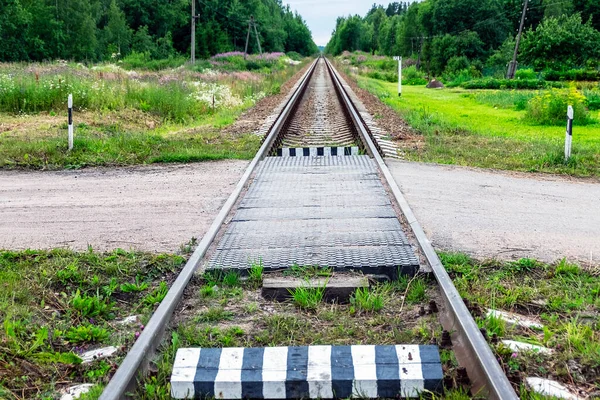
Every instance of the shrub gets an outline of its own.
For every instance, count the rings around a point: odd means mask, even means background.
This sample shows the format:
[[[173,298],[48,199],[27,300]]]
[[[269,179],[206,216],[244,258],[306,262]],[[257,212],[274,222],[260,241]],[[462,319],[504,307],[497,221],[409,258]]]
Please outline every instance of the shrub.
[[[516,79],[523,80],[534,80],[538,79],[538,76],[533,69],[529,68],[530,69],[521,69],[517,70],[515,75]]]
[[[553,87],[558,88],[563,87],[563,84],[556,82],[545,82],[545,81],[536,79],[532,80],[527,79],[525,80],[514,80],[490,78],[471,80],[460,85],[466,89],[525,89],[530,90],[541,89],[549,87]]]
[[[302,55],[294,51],[291,51],[285,54],[291,59],[295,61],[300,61],[303,59]]]
[[[427,84],[427,80],[425,78],[424,73],[418,70],[415,65],[411,65],[403,69],[402,76],[402,83],[406,85],[423,85]]]
[[[448,62],[444,72],[445,75],[455,75],[461,71],[468,70],[470,67],[470,62],[466,56],[454,56],[448,60]]]
[[[543,71],[543,76],[545,80],[552,81],[596,81],[600,80],[600,71],[592,69],[574,69],[559,71],[548,69]]]
[[[532,122],[543,125],[565,125],[567,108],[569,105],[573,106],[574,112],[574,123],[578,125],[583,125],[595,122],[590,117],[585,105],[586,99],[573,85],[566,91],[562,91],[553,89],[549,91],[539,94],[529,100],[526,110],[526,118]]]
[[[169,56],[168,58],[160,59],[152,59],[149,52],[141,53],[134,51],[122,60],[122,64],[123,68],[131,70],[133,69],[157,71],[165,69],[174,68],[184,65],[187,61],[187,57],[177,56]]]
[[[586,98],[586,102],[589,110],[600,110],[600,91],[594,90],[584,90],[584,94]]]
[[[454,73],[449,73],[444,75],[444,81],[447,82],[447,86],[452,87],[460,86],[465,83],[473,80],[477,78],[481,78],[481,72],[472,66],[468,68],[458,71]]]
[[[370,71],[366,73],[366,77],[367,76],[374,79],[383,80],[389,82],[397,82],[398,78],[398,75],[394,73],[382,72],[376,70],[374,71]]]

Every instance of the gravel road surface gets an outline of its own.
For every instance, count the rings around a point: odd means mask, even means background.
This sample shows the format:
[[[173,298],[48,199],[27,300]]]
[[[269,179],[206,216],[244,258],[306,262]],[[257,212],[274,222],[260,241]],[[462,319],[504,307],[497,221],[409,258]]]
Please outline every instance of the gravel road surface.
[[[460,167],[413,163],[392,160],[388,160],[387,164],[435,248],[450,250],[463,251],[481,258],[493,257],[507,259],[526,257],[552,262],[564,258],[600,266],[600,183],[558,177],[487,171]]]
[[[64,247],[83,250],[89,245],[98,250],[110,250],[115,248],[134,249],[158,252],[174,252],[193,237],[200,239],[239,180],[248,161],[220,161],[183,165],[155,166],[110,169],[94,168],[77,171],[43,172],[0,172],[0,249],[38,249]]]
[[[247,161],[220,161],[196,164],[51,172],[0,172],[0,248],[11,249],[67,247],[83,251],[89,245],[98,250],[109,250],[117,247],[159,252],[174,252],[193,237],[201,238],[242,174]],[[479,258],[496,257],[504,259],[531,257],[551,262],[564,257],[598,265],[600,261],[600,183],[572,180],[558,177],[518,174],[388,160],[388,165],[433,244],[438,249],[465,251]]]

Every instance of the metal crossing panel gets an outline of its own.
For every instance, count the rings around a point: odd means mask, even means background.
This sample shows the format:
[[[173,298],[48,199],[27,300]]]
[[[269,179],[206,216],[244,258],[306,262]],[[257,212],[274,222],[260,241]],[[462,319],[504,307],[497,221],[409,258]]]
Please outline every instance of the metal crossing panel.
[[[419,263],[408,241],[379,177],[374,161],[367,155],[344,156],[290,157],[269,157],[262,161],[255,178],[207,265],[208,270],[224,269],[244,271],[259,263],[267,270],[289,268],[293,265],[330,267],[334,269],[358,270],[371,274],[384,274],[395,278],[398,273],[413,274],[418,271]]]

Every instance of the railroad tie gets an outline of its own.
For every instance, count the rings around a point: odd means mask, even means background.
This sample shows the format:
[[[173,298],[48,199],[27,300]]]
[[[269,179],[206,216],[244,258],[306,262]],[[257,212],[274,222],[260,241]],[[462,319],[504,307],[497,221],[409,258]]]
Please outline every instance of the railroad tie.
[[[338,399],[351,397],[370,398],[413,398],[424,392],[441,393],[443,376],[438,346],[429,345],[368,345],[334,346],[321,346],[246,348],[184,348],[178,350],[171,378],[171,396],[177,399],[207,398],[224,399],[297,399],[305,398],[316,399]]]

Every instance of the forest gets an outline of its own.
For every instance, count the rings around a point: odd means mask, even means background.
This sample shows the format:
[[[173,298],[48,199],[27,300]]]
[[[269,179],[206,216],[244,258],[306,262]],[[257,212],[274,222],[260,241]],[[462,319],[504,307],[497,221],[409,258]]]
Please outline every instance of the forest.
[[[492,75],[502,73],[512,58],[524,4],[522,0],[425,0],[421,2],[395,2],[386,7],[374,4],[365,17],[356,15],[338,18],[335,30],[325,51],[338,56],[344,51],[364,51],[376,55],[399,55],[413,58],[418,66],[437,76],[455,71],[470,69],[476,74]],[[600,60],[600,2],[596,0],[529,0],[519,55],[520,66],[527,66],[539,71],[561,71],[577,68],[597,70]]]
[[[108,61],[127,56],[133,53],[151,59],[162,59],[189,54],[190,42],[191,0],[0,0],[0,61],[43,61],[59,59],[91,62]],[[195,0],[197,17],[196,38],[196,57],[207,58],[215,54],[244,49],[249,19],[254,15],[263,52],[296,52],[306,56],[318,51],[306,24],[300,15],[283,6],[281,0]],[[256,41],[253,34],[249,46],[249,53],[258,52]]]

